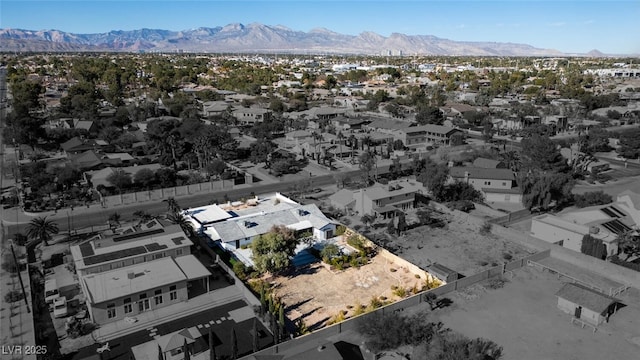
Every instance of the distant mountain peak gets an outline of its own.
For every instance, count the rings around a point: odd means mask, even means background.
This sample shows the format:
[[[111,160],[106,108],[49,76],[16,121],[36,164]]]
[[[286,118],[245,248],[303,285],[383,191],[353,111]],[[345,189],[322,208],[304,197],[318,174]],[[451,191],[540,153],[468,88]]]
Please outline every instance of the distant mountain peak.
[[[105,33],[85,34],[70,33],[59,30],[44,30],[0,29],[0,51],[94,51],[98,49],[102,51],[171,51],[182,50],[186,52],[282,52],[299,53],[303,52],[380,55],[387,52],[423,55],[494,56],[554,56],[563,55],[560,51],[549,49],[541,49],[525,44],[456,41],[439,38],[433,35],[409,35],[395,32],[387,37],[371,31],[365,31],[357,35],[341,34],[325,28],[315,28],[307,32],[293,30],[283,25],[272,26],[255,22],[250,24],[235,23],[213,27],[201,27],[180,31],[144,28],[135,30],[113,30]],[[605,56],[595,49],[587,55],[594,56]]]
[[[590,57],[606,57],[607,55],[603,53],[596,49],[594,49],[585,54],[586,55]]]

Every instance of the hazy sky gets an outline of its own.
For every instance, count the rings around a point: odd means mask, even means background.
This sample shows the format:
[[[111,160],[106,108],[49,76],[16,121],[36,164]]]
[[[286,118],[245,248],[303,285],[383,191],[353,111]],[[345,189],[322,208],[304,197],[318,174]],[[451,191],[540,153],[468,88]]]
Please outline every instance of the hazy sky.
[[[106,0],[46,1],[24,0],[0,0],[0,27],[35,30],[54,29],[77,33],[90,33],[147,28],[174,30],[221,26],[231,23],[247,24],[257,22],[269,25],[283,25],[295,30],[308,31],[314,28],[322,27],[341,33],[356,35],[364,31],[371,31],[387,36],[394,32],[416,35],[430,35],[460,41],[486,41],[524,43],[543,48],[551,48],[566,52],[587,52],[594,49],[610,54],[640,54],[640,0],[559,0],[553,1],[531,0],[473,1],[442,0],[384,1],[360,0],[297,0],[229,1],[207,0],[134,0],[124,1]]]

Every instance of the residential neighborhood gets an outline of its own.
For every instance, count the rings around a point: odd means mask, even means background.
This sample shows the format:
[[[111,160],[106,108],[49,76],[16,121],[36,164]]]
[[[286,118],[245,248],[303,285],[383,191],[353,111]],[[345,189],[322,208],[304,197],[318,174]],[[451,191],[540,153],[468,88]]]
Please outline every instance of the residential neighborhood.
[[[563,358],[573,348],[580,359],[634,358],[640,343],[640,96],[637,60],[605,57],[518,57],[372,56],[163,53],[24,53],[0,53],[2,92],[2,244],[3,344],[32,344],[47,353],[17,355],[1,348],[8,359],[328,359],[437,359],[458,346],[486,359]]]

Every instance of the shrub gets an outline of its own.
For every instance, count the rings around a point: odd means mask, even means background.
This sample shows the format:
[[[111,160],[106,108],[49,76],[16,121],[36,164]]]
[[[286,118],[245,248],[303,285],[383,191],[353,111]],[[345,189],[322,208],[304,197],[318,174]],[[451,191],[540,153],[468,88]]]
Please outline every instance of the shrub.
[[[486,221],[480,228],[479,232],[483,235],[487,235],[491,233],[492,228],[492,224],[490,222]]]
[[[338,236],[343,235],[345,233],[346,229],[347,228],[343,225],[338,225],[336,229],[335,235]]]
[[[595,191],[591,192],[587,192],[583,194],[578,194],[574,195],[575,205],[580,208],[597,205],[602,205],[611,203],[613,200],[611,196],[607,194],[602,191]]]
[[[402,285],[401,287],[397,287],[393,292],[393,294],[401,298],[404,298],[407,294],[407,290]]]
[[[397,270],[398,269],[392,268],[390,268],[390,272],[396,272]]]
[[[357,303],[353,309],[353,316],[357,316],[362,314],[365,313],[366,309],[362,304],[358,303],[358,305]]]
[[[247,267],[242,262],[238,261],[233,264],[233,272],[237,275],[239,279],[243,281],[246,280],[248,271]]]
[[[512,259],[513,259],[513,255],[509,254],[511,253],[503,253],[502,255],[503,259],[508,261]]]
[[[488,281],[487,286],[488,288],[493,290],[502,288],[507,281],[506,279],[500,278],[493,278]]]

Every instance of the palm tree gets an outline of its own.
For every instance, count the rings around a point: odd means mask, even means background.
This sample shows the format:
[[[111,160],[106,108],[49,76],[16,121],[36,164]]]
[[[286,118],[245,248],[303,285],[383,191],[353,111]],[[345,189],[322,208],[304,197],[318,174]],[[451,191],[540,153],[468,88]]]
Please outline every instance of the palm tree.
[[[617,236],[618,250],[618,254],[622,253],[621,252],[626,254],[626,260],[628,260],[631,256],[640,254],[640,238],[634,230],[621,233]]]
[[[120,224],[121,215],[117,212],[115,212],[111,214],[108,219],[110,228],[117,228]]]
[[[137,218],[139,222],[140,223],[148,221],[149,221],[154,218],[153,217],[152,215],[143,210],[138,210],[133,213],[133,216]]]
[[[340,153],[340,158],[342,161],[343,157],[343,154],[342,149],[343,141],[345,137],[341,131],[339,133],[338,131],[337,137],[339,145]]]
[[[46,216],[42,217],[38,217],[31,220],[27,226],[27,236],[31,239],[38,240],[43,242],[45,246],[49,245],[48,241],[52,239],[52,235],[58,233],[59,231],[58,225],[52,220],[48,220]]]
[[[167,205],[168,211],[171,213],[177,213],[181,210],[179,205],[175,199],[176,198],[170,197],[169,198],[162,201],[167,203]]]
[[[195,233],[192,223],[181,213],[169,213],[166,218],[172,223],[180,226],[180,227],[185,233],[189,237],[194,237]]]

